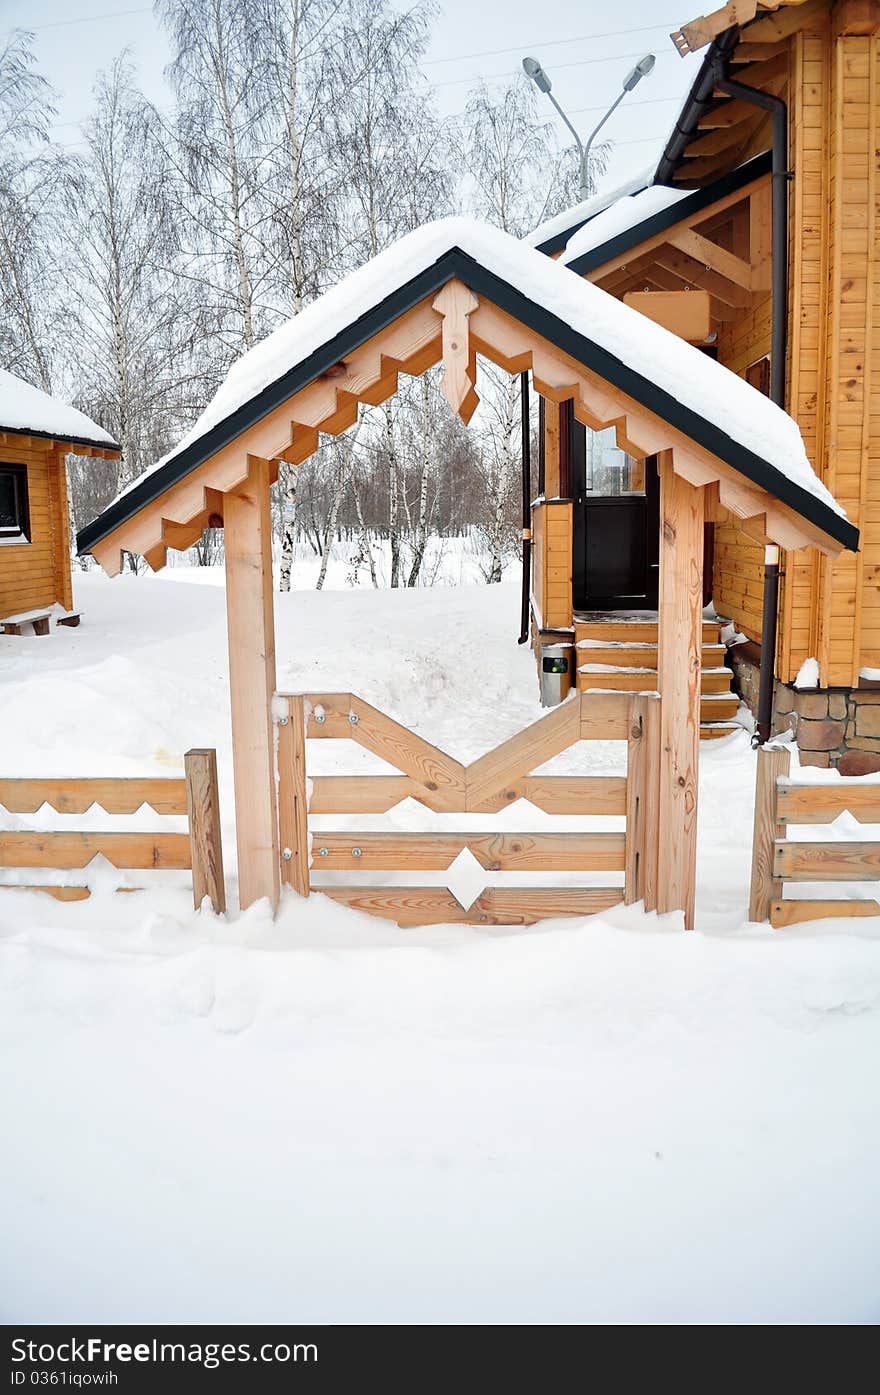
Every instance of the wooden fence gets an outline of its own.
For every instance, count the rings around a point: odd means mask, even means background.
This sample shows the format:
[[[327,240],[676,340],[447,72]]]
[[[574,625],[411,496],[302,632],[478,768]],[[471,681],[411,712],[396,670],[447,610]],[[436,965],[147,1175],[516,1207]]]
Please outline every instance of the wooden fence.
[[[192,869],[194,905],[198,908],[207,895],[215,912],[226,910],[215,750],[191,750],[185,754],[185,778],[0,779],[0,806],[15,814],[35,813],[46,803],[65,816],[82,814],[96,804],[111,815],[132,814],[146,803],[160,816],[187,815],[188,832],[57,830],[48,831],[0,830],[0,868],[70,870],[84,869],[98,853],[119,869],[146,870]],[[90,895],[87,885],[37,885],[27,888],[44,891],[61,900],[82,900]],[[0,889],[21,889],[18,884],[2,884]]]
[[[277,695],[273,707],[277,733],[278,785],[282,880],[304,896],[311,890],[309,815],[383,814],[409,796],[437,814],[494,814],[523,797],[550,815],[625,815],[626,832],[400,831],[311,831],[311,861],[314,872],[443,871],[466,847],[486,872],[623,872],[624,887],[524,886],[488,887],[467,907],[443,886],[316,885],[322,892],[347,905],[409,925],[454,922],[478,924],[529,924],[550,916],[583,916],[642,899],[652,909],[656,885],[656,781],[646,778],[657,757],[658,699],[644,695],[580,693],[467,767],[351,693]],[[626,740],[628,748],[627,776],[534,775],[534,770],[581,740]],[[395,768],[398,774],[307,776],[306,739],[351,739]]]
[[[798,841],[786,839],[788,825],[828,825],[845,810],[861,823],[880,824],[880,785],[841,778],[829,783],[811,784],[789,782],[790,754],[787,749],[762,748],[758,753],[750,899],[750,920],[769,920],[775,928],[827,917],[871,916],[880,914],[878,900],[783,899],[784,887],[799,883],[878,881],[880,877],[880,842],[842,841]]]

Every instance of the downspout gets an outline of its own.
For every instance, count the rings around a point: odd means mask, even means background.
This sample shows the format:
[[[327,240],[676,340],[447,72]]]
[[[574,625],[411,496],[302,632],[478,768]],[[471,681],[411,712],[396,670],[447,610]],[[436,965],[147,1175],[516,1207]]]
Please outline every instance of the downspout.
[[[521,449],[522,471],[522,571],[521,626],[518,644],[525,644],[530,635],[530,572],[531,550],[531,482],[529,377],[527,371],[520,374],[521,404]]]
[[[769,111],[772,117],[772,299],[770,389],[770,398],[785,411],[788,314],[788,183],[791,177],[788,167],[787,105],[781,98],[730,79],[727,75],[728,59],[724,58],[714,87],[720,92]],[[763,745],[771,735],[778,613],[779,573],[779,547],[769,544],[765,550],[761,653],[756,735],[753,739],[753,745]]]

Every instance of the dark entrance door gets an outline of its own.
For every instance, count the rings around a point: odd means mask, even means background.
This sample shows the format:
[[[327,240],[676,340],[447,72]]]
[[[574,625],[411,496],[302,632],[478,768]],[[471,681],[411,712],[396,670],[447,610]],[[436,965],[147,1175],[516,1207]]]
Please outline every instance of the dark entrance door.
[[[657,609],[659,545],[659,480],[655,458],[648,459],[642,468],[606,443],[603,450],[594,448],[595,435],[588,448],[586,428],[574,419],[571,424],[571,489],[574,502],[573,533],[573,603],[576,610]]]

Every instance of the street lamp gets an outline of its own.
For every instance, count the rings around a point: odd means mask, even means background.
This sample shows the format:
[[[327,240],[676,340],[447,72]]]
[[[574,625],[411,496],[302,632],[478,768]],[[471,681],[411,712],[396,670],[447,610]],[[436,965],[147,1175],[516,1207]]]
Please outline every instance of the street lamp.
[[[596,135],[608,120],[627,93],[632,91],[653,68],[656,60],[654,54],[648,53],[642,57],[624,78],[621,91],[584,144],[564,111],[552,93],[552,85],[549,77],[539,61],[533,57],[525,57],[522,61],[523,68],[527,75],[544,95],[548,96],[574,138],[580,156],[579,177],[579,193],[582,201],[589,196],[588,167],[589,154]]]

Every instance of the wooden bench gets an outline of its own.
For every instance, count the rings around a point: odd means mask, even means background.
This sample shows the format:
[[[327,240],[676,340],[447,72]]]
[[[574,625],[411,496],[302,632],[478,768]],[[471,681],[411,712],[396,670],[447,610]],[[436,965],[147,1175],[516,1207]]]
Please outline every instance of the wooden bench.
[[[23,626],[32,624],[35,635],[45,635],[49,633],[51,619],[54,618],[56,625],[75,627],[80,625],[81,613],[76,612],[58,613],[51,610],[33,610],[0,620],[3,634],[14,635],[21,635]]]
[[[35,610],[2,619],[2,625],[3,633],[7,635],[21,635],[23,627],[28,624],[33,625],[35,635],[45,635],[49,633],[50,618],[53,613],[49,610]]]

